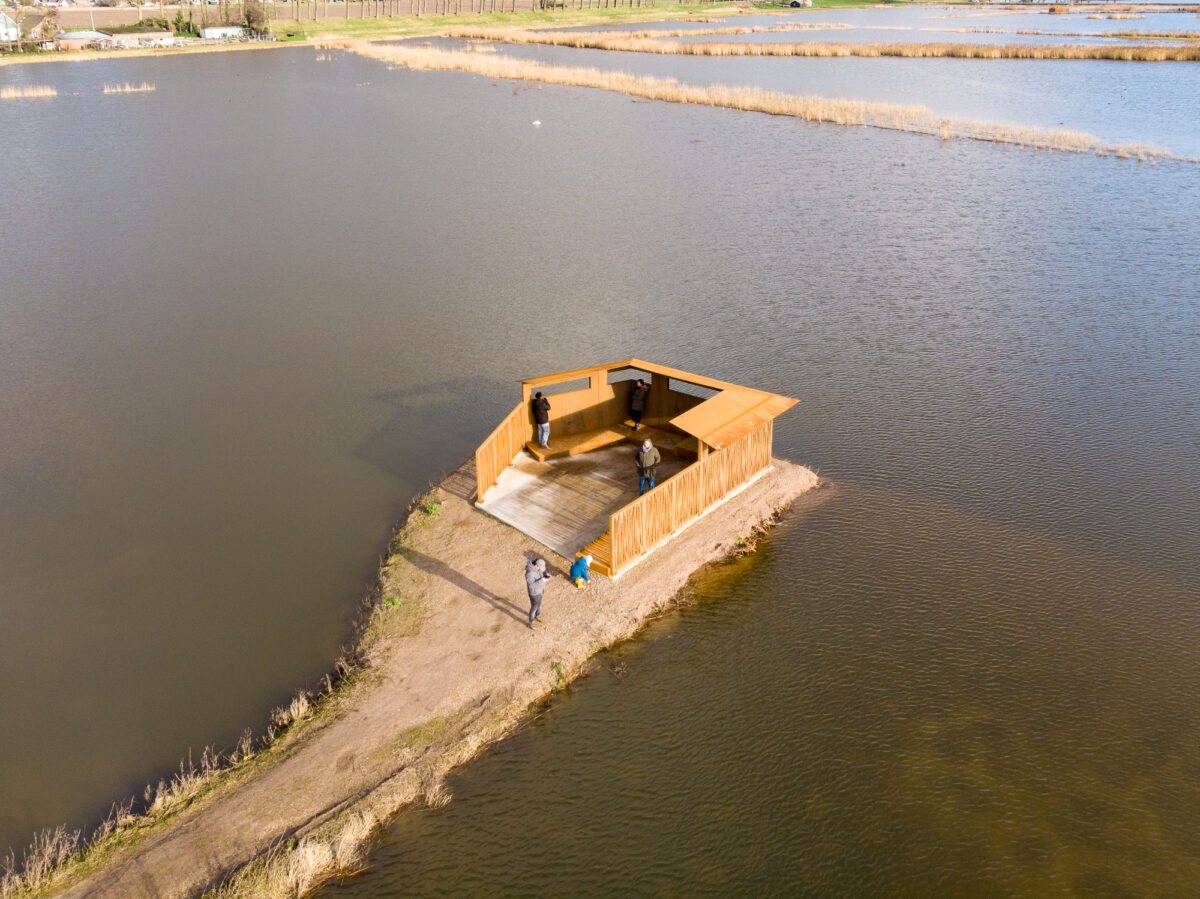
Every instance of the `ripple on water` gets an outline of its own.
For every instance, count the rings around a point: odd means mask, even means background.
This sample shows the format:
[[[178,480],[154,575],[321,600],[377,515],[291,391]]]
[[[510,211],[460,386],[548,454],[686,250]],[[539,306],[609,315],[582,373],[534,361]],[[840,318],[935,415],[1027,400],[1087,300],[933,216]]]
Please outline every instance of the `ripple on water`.
[[[613,651],[530,726],[452,778],[456,799],[444,812],[403,814],[391,828],[371,874],[328,891],[333,896],[429,895],[482,888],[499,895],[521,895],[533,881],[549,893],[750,891],[778,895],[809,891],[843,894],[875,891],[1034,894],[1053,892],[1184,893],[1200,874],[1193,850],[1200,812],[1195,778],[1200,745],[1191,708],[1200,685],[1200,670],[1191,651],[1200,632],[1196,609],[1199,585],[902,493],[844,485],[819,508],[796,514],[751,556],[714,568],[693,584],[698,602],[654,624],[644,638]]]

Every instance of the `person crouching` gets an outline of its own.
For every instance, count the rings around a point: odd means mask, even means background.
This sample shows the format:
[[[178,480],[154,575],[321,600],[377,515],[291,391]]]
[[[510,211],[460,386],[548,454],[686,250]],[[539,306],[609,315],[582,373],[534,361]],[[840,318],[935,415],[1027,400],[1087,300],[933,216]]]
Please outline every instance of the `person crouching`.
[[[578,557],[569,570],[569,576],[574,582],[577,588],[582,589],[586,584],[590,583],[589,566],[593,560],[593,556],[589,554],[585,554]]]

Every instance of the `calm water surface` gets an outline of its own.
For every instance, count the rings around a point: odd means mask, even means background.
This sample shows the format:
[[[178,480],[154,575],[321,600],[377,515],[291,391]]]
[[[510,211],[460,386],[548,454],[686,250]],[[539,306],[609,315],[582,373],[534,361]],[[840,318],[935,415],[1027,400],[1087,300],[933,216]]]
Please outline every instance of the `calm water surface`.
[[[450,780],[456,797],[444,811],[406,813],[389,829],[371,873],[325,892],[328,896],[461,895],[562,895],[1186,895],[1200,874],[1195,837],[1200,811],[1193,773],[1200,761],[1191,708],[1200,680],[1192,653],[1200,628],[1195,606],[1197,582],[1174,579],[907,494],[843,487],[816,512],[799,512],[754,558],[708,572],[694,587],[701,604],[654,625],[645,638],[604,657],[588,678],[557,698],[532,725]]]
[[[605,27],[585,26],[566,30],[595,31],[633,31],[659,28],[702,31],[726,26],[775,27],[796,24],[829,26],[819,29],[771,34],[731,35],[710,38],[698,34],[695,39],[780,41],[949,42],[1043,43],[1045,35],[1019,34],[1022,30],[1052,32],[1051,43],[1064,43],[1063,36],[1072,38],[1069,43],[1104,43],[1112,39],[1094,39],[1090,36],[1116,32],[1200,31],[1195,13],[1145,11],[1139,19],[1090,19],[1087,13],[1062,14],[991,7],[975,10],[959,7],[914,6],[905,8],[813,9],[773,15],[729,16],[718,22],[691,22],[633,23]],[[1075,36],[1086,34],[1088,39]]]
[[[997,123],[1071,129],[1087,132],[1106,141],[1151,144],[1190,158],[1200,157],[1200,63],[1133,63],[1093,60],[996,60],[877,58],[733,57],[708,58],[537,46],[504,46],[503,54],[556,64],[582,66],[672,78],[691,84],[751,85],[787,93],[925,106],[942,116]]]
[[[0,78],[57,85],[57,101],[0,104],[0,139],[21,217],[0,282],[0,708],[0,847],[65,820],[82,825],[209,742],[227,746],[298,685],[328,668],[388,530],[412,494],[463,459],[511,403],[517,377],[634,353],[804,398],[778,425],[778,451],[816,466],[840,486],[821,507],[798,514],[753,558],[708,574],[695,588],[701,602],[614,656],[524,733],[460,774],[446,812],[401,816],[375,873],[345,887],[355,892],[528,891],[531,877],[555,892],[881,891],[1183,892],[1196,878],[1196,663],[1200,397],[1196,170],[1041,154],[652,103],[578,89],[521,89],[466,75],[391,72],[362,59],[294,51],[8,68]],[[147,79],[155,93],[102,97],[103,83]]]

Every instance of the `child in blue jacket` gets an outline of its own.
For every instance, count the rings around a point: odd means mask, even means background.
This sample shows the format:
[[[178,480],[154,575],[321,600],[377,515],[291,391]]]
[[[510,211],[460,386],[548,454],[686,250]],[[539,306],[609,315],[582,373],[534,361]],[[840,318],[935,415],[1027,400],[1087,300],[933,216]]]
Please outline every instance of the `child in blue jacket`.
[[[576,559],[569,571],[569,576],[575,583],[578,588],[582,588],[586,583],[590,583],[589,566],[593,559],[592,555],[582,555]]]

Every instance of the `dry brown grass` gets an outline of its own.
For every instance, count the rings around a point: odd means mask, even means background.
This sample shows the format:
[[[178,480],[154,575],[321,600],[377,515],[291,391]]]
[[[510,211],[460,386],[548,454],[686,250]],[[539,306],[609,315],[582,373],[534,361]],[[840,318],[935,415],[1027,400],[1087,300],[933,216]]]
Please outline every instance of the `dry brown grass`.
[[[421,782],[421,789],[426,806],[431,809],[440,809],[449,804],[452,798],[452,794],[441,775],[431,771],[424,775]]]
[[[348,42],[334,45],[395,66],[432,70],[457,70],[501,79],[542,81],[546,83],[590,87],[656,100],[711,106],[789,116],[809,121],[864,126],[938,136],[944,140],[966,139],[1033,148],[1143,159],[1180,159],[1166,150],[1142,145],[1112,145],[1092,135],[1067,129],[1050,129],[944,118],[921,106],[784,94],[751,87],[686,85],[670,79],[578,67],[555,66],[503,56],[488,57],[457,51]]]
[[[52,886],[56,877],[76,860],[105,846],[110,838],[119,837],[126,831],[144,831],[189,806],[218,783],[221,775],[238,770],[292,726],[317,714],[319,704],[333,693],[335,682],[327,676],[324,691],[318,695],[303,689],[288,704],[273,711],[263,739],[256,741],[251,730],[247,728],[232,751],[226,755],[207,746],[197,763],[190,754],[172,777],[145,787],[140,802],[132,798],[116,805],[86,840],[78,830],[70,831],[62,826],[36,834],[20,860],[11,851],[0,859],[0,899],[27,896]],[[347,862],[350,843],[332,847],[337,872],[355,867]],[[349,672],[348,664],[339,659],[337,673]],[[299,878],[307,868],[298,863]]]
[[[33,99],[49,99],[57,97],[57,90],[54,86],[38,85],[7,85],[0,88],[0,100]]]
[[[228,889],[216,892],[213,897],[282,896],[304,896],[334,877],[359,873],[364,869],[366,852],[371,836],[379,827],[379,821],[370,813],[357,813],[351,815],[330,834],[307,836],[293,849],[263,869],[264,877],[254,879],[252,890],[249,882],[231,882]]]
[[[47,830],[35,835],[29,847],[25,850],[22,862],[18,865],[15,854],[11,850],[0,862],[0,896],[14,896],[21,892],[37,890],[45,886],[51,876],[64,862],[75,855],[80,848],[81,832],[77,830],[71,831],[62,826],[52,830]]]
[[[709,29],[646,29],[615,32],[537,32],[515,27],[474,27],[454,28],[445,33],[446,37],[514,43],[540,43],[571,46],[570,37],[577,35],[588,37],[615,37],[652,40],[682,37],[713,36],[728,36],[845,29],[852,26],[842,23],[792,23],[787,25],[765,26],[732,26]]]
[[[725,36],[847,29],[851,25],[843,23],[790,23],[785,25],[765,26],[733,26],[711,29],[646,29],[634,31],[606,32],[610,34],[643,38],[665,38],[707,36]],[[518,29],[506,29],[510,31],[521,31]]]
[[[121,84],[105,84],[103,87],[103,94],[116,94],[133,93],[152,92],[156,90],[156,86],[144,81],[136,85],[129,82],[125,82]]]
[[[144,813],[134,814],[134,798],[114,805],[110,813],[86,841],[80,830],[71,831],[62,826],[36,834],[19,862],[12,850],[0,862],[0,897],[25,896],[49,886],[56,874],[83,852],[101,844],[110,837],[130,827],[145,827],[187,806],[210,785],[216,775],[226,765],[236,766],[253,755],[251,737],[248,730],[227,760],[210,748],[205,749],[198,764],[194,763],[191,754],[180,766],[180,771],[171,778],[146,787],[143,796]]]
[[[1109,33],[1104,36],[1126,39],[1166,39],[1200,41],[1200,31],[1186,31],[1176,30],[1174,31],[1122,31]]]
[[[1096,38],[1111,38],[1127,40],[1187,40],[1196,41],[1200,40],[1200,31],[1152,31],[1148,30],[1138,31],[1086,32],[1050,32],[1032,29],[1018,29],[1015,33],[1019,35],[1037,35],[1062,37]],[[1104,19],[1103,15],[1098,14],[1087,18]]]
[[[586,32],[535,32],[520,30],[458,29],[451,34],[462,38],[500,41],[516,44],[533,44],[653,54],[724,57],[731,56],[959,58],[967,59],[1102,60],[1135,62],[1200,61],[1200,47],[1129,45],[1061,45],[941,43],[868,43],[808,42],[776,43],[715,42],[694,43],[659,40],[656,32],[627,34]]]
[[[313,708],[310,698],[310,694],[306,691],[300,691],[291,701],[289,705],[276,708],[271,715],[271,724],[276,732],[281,732],[293,724],[304,720],[311,715]]]

